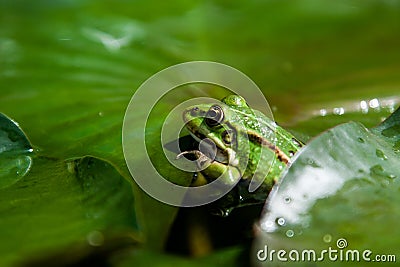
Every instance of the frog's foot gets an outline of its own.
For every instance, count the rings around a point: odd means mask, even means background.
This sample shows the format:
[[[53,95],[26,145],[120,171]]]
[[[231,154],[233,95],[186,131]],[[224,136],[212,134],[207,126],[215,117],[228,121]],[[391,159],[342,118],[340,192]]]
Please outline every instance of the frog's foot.
[[[197,156],[202,154],[203,155],[204,155],[201,151],[197,150],[192,150],[188,151],[184,151],[180,153],[176,156],[176,159],[179,159],[183,157],[184,156],[190,154],[188,155],[193,154],[197,159]]]
[[[179,153],[176,157],[176,159],[180,159],[181,158],[185,155],[192,155],[195,157],[197,164],[198,167],[201,168],[206,164],[209,164],[214,161],[211,159],[206,155],[202,152],[198,150],[192,150],[190,151],[186,151]]]

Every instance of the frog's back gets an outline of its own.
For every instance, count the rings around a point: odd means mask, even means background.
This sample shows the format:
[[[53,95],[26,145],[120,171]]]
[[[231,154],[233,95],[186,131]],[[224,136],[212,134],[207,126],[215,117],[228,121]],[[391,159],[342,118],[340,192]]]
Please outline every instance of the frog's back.
[[[222,102],[229,106],[237,116],[236,123],[238,124],[236,128],[241,128],[249,134],[249,138],[257,140],[261,143],[275,144],[284,151],[285,154],[293,154],[302,146],[302,142],[298,141],[293,135],[280,127],[270,118],[261,112],[253,109],[248,105],[243,97],[236,95],[231,95],[224,98]]]
[[[252,109],[241,96],[235,95],[230,95],[221,100],[222,102],[229,106],[232,111],[236,114],[236,122],[238,127],[243,128],[248,132],[250,131],[258,134],[264,138],[272,138],[275,130],[276,126],[275,122],[260,111]]]

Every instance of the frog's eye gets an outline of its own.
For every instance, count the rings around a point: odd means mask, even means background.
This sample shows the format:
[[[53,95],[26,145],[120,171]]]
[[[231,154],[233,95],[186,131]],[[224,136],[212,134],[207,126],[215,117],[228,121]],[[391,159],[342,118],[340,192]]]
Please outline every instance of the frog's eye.
[[[214,127],[218,125],[223,121],[224,115],[222,108],[220,106],[214,105],[216,106],[212,106],[207,113],[206,119],[205,120],[206,124],[210,127]]]
[[[232,144],[234,140],[234,132],[231,130],[224,130],[226,131],[222,132],[221,136],[224,143],[228,145]]]

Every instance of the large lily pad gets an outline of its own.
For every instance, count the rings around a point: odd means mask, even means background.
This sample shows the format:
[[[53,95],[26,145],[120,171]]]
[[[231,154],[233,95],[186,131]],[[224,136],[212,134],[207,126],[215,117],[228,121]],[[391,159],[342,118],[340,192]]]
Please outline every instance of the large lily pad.
[[[134,210],[135,203],[131,185],[108,162],[92,157],[84,157],[66,161],[39,157],[34,160],[31,171],[17,183],[7,188],[0,190],[0,213],[2,214],[0,222],[1,233],[0,252],[2,256],[0,260],[1,266],[24,262],[29,262],[30,259],[48,258],[49,252],[58,253],[73,246],[81,247],[80,251],[70,250],[75,253],[65,255],[65,259],[60,258],[55,261],[67,262],[77,260],[83,254],[94,247],[101,246],[117,235],[126,237],[130,235],[138,237],[138,227]],[[54,258],[45,265],[54,264]]]
[[[104,1],[0,1],[0,110],[20,123],[34,145],[39,156],[58,159],[60,166],[65,159],[88,155],[107,160],[128,182],[131,178],[126,166],[121,147],[121,131],[124,112],[131,96],[143,81],[165,67],[188,60],[213,60],[232,65],[250,76],[261,88],[273,107],[278,122],[306,135],[314,136],[330,127],[350,120],[361,121],[369,126],[376,124],[390,113],[393,106],[398,104],[400,57],[398,50],[400,25],[398,21],[399,4],[394,1],[362,1],[356,0],[322,1],[315,0],[230,2],[226,1],[177,1],[165,3],[158,1],[115,1],[111,4]],[[135,210],[147,243],[152,248],[162,249],[177,209],[158,202],[133,185],[135,198]],[[179,181],[185,180],[181,173],[165,166],[158,132],[163,122],[160,115],[170,110],[176,102],[165,103],[149,122],[148,141],[153,161],[173,180]],[[13,185],[7,182],[8,198],[18,197],[16,187],[30,179],[50,176],[49,169],[59,170],[41,160],[34,161],[30,172]],[[41,193],[32,189],[27,197],[41,205],[35,209],[43,210],[52,203],[50,198],[45,202],[39,202]],[[369,101],[376,98],[382,104],[366,113],[359,109],[361,100]],[[62,167],[51,179],[63,181],[69,174]],[[6,231],[17,232],[18,222],[0,231],[1,237]],[[32,225],[36,224],[39,232],[49,225],[32,219]],[[333,109],[343,107],[343,115],[334,114]],[[315,116],[321,109],[328,111],[326,116]],[[146,112],[137,107],[137,116],[144,116]],[[55,249],[65,246],[53,240]],[[394,103],[383,108],[385,99]],[[1,243],[7,243],[8,239],[0,238]],[[4,206],[10,201],[4,198]],[[218,238],[225,239],[221,232]],[[65,191],[57,189],[60,195]],[[1,218],[9,215],[3,212]]]
[[[400,108],[395,113],[377,128],[369,130],[360,124],[351,122],[336,127],[324,133],[313,140],[300,152],[278,186],[268,199],[265,214],[260,222],[261,236],[258,241],[259,248],[268,245],[272,249],[312,249],[320,251],[329,247],[340,250],[358,250],[361,254],[365,249],[373,252],[369,259],[374,260],[376,255],[391,255],[400,256],[398,245],[400,233],[397,226],[400,215],[400,168],[399,170],[400,156],[397,146],[400,135]],[[358,266],[359,261],[333,261],[326,257],[322,264],[315,266],[326,266],[327,264],[350,265]],[[341,247],[337,240],[345,242],[346,246]],[[280,267],[283,263],[276,260],[275,265]]]

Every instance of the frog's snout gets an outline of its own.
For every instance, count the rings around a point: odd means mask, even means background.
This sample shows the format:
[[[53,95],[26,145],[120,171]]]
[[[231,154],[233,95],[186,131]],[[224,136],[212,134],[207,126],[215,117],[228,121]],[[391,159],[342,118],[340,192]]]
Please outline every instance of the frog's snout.
[[[188,108],[183,112],[183,119],[185,123],[186,123],[192,119],[195,118],[201,118],[206,116],[206,112],[205,112],[198,107],[197,106],[193,106]]]

